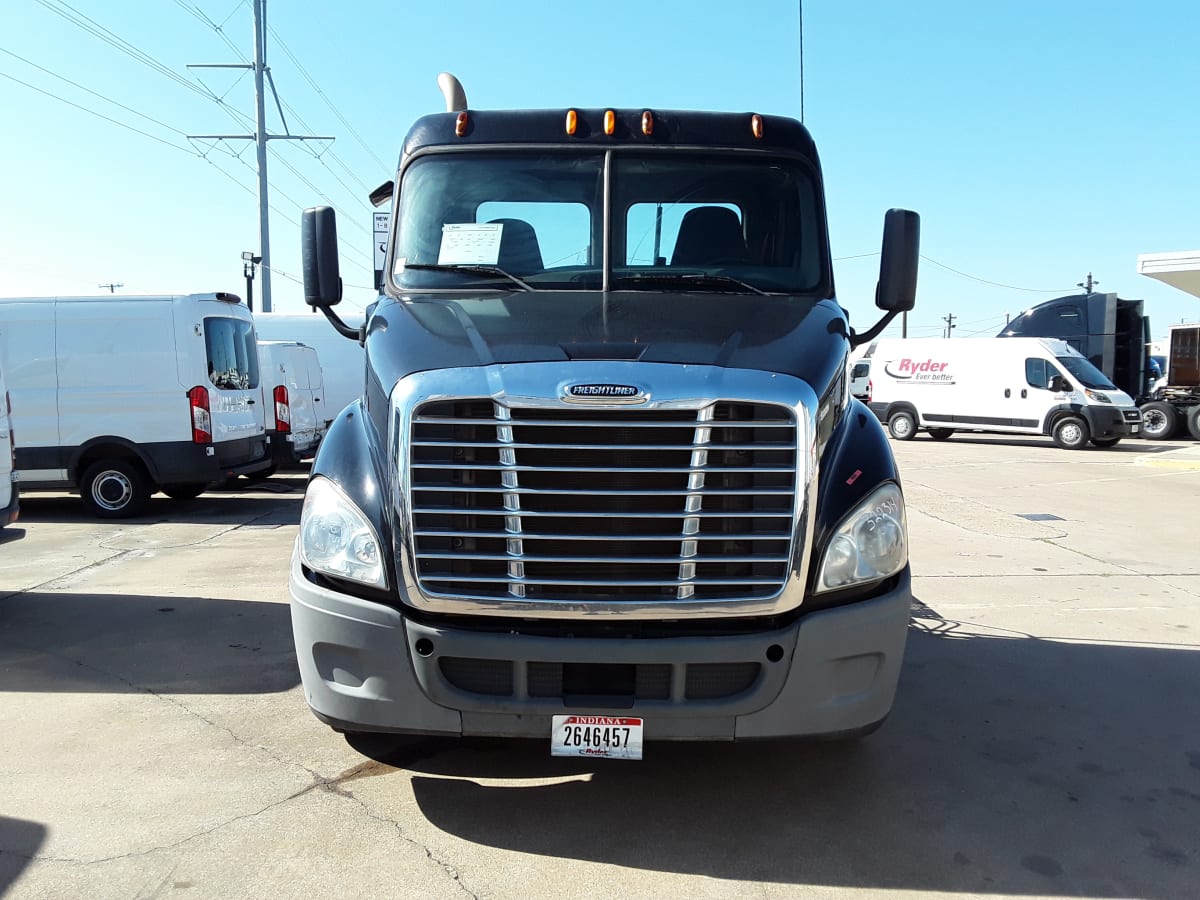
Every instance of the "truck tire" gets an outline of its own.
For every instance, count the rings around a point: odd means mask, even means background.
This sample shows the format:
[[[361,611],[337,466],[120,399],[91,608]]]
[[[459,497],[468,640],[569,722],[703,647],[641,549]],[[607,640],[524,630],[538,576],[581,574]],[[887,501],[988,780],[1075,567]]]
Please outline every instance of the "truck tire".
[[[895,440],[904,441],[911,440],[916,436],[917,430],[916,420],[912,413],[906,410],[902,410],[893,413],[888,420],[888,428],[890,436]]]
[[[1054,442],[1063,449],[1078,450],[1086,447],[1090,439],[1090,429],[1087,423],[1083,418],[1074,415],[1061,417],[1053,426],[1052,435]]]
[[[94,515],[100,518],[126,518],[140,515],[148,504],[150,493],[147,479],[138,465],[127,460],[117,459],[105,459],[93,463],[85,470],[80,483],[81,499]]]
[[[953,429],[949,428],[929,428],[928,431],[931,437],[936,440],[941,441],[949,439],[953,433]]]
[[[1175,433],[1178,423],[1176,411],[1171,404],[1160,401],[1154,401],[1141,406],[1142,422],[1142,436],[1147,439],[1154,440],[1163,440],[1171,438]]]
[[[1189,408],[1187,415],[1187,421],[1188,429],[1193,439],[1200,441],[1200,404]]]
[[[175,500],[191,500],[203,493],[207,486],[205,483],[184,483],[180,484],[161,485],[160,489],[165,495]]]

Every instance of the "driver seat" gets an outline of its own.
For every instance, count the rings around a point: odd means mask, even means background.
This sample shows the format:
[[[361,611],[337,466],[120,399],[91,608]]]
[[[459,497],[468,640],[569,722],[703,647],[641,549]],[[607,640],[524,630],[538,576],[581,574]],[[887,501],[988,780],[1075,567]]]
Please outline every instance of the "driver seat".
[[[671,266],[702,266],[720,263],[735,263],[747,261],[748,254],[740,220],[734,211],[725,207],[705,206],[695,208],[686,212],[681,222],[671,260]]]

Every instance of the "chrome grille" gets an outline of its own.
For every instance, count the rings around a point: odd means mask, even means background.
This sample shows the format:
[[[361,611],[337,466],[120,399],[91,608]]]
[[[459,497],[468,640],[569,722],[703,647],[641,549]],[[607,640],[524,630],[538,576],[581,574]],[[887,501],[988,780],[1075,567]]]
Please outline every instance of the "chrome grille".
[[[513,599],[587,603],[622,601],[729,601],[768,598],[780,593],[789,573],[797,487],[797,430],[792,410],[777,404],[721,401],[690,410],[510,407],[485,399],[428,401],[414,410],[409,447],[409,503],[416,574],[420,589],[428,595],[486,600]]]

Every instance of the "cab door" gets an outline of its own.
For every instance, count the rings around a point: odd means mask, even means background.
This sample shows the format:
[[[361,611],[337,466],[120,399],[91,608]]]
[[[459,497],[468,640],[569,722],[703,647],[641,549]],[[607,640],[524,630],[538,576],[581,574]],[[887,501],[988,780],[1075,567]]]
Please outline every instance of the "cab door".
[[[1024,360],[1024,381],[1010,389],[1011,395],[1006,398],[1011,416],[1011,423],[1014,428],[1035,433],[1042,433],[1046,416],[1051,409],[1071,402],[1071,392],[1052,389],[1056,379],[1061,377],[1069,384],[1061,370],[1048,359],[1030,356]]]

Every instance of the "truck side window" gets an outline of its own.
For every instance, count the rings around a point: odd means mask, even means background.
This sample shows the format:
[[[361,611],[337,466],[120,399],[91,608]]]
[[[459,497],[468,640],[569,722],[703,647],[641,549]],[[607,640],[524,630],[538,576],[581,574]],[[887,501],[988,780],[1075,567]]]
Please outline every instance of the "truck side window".
[[[1043,390],[1049,389],[1050,379],[1054,373],[1050,369],[1045,360],[1038,358],[1027,358],[1025,363],[1026,377],[1027,384],[1032,387]]]

